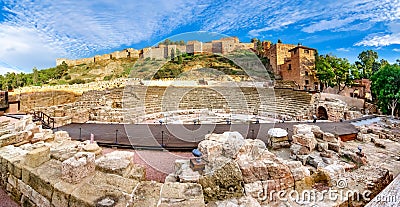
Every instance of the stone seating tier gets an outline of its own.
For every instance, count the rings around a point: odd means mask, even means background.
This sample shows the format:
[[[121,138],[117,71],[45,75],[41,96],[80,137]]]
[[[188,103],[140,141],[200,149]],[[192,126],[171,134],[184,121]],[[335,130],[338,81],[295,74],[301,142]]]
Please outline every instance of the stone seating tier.
[[[248,87],[241,88],[219,87],[165,87],[153,86],[149,87],[137,85],[128,88],[117,88],[100,91],[90,91],[84,92],[76,102],[57,106],[36,108],[52,116],[68,116],[72,117],[77,116],[76,112],[86,110],[88,114],[88,120],[96,121],[119,122],[128,116],[132,120],[150,114],[171,111],[199,109],[222,110],[228,113],[247,114],[252,114],[277,116],[281,115],[291,117],[303,116],[310,105],[312,95],[306,92],[299,91],[295,91],[288,89],[275,89]],[[129,114],[125,113],[129,110]]]

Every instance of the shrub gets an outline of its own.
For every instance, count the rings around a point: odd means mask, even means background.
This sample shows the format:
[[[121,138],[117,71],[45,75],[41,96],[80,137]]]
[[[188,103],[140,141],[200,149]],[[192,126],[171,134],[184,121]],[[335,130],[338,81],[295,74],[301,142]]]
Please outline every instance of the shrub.
[[[79,79],[75,79],[70,81],[69,82],[70,85],[77,84],[84,84],[85,82],[85,80]]]

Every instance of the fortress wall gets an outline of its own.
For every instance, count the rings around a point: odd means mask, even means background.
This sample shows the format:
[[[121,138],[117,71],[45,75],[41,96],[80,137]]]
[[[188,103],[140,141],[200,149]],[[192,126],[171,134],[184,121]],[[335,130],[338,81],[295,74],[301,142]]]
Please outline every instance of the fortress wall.
[[[204,53],[213,53],[214,49],[213,51],[213,43],[203,43],[203,48],[202,48]]]
[[[130,58],[128,57],[132,58],[136,58],[138,59],[140,55],[141,51],[142,50],[136,50],[132,48],[128,48],[127,50],[128,56],[126,57]]]
[[[140,50],[136,50],[132,48],[125,49],[121,51],[116,51],[109,54],[97,55],[93,57],[74,60],[70,60],[65,58],[60,58],[56,59],[56,65],[60,65],[64,61],[70,66],[92,63],[96,61],[107,60],[113,58],[117,59],[126,58],[145,58],[164,59],[171,56],[171,49],[175,51],[178,50],[182,53],[188,53],[192,54],[201,53],[219,53],[226,54],[236,49],[250,49],[254,47],[254,43],[240,43],[238,38],[234,37],[227,38],[223,38],[219,40],[214,40],[210,42],[205,43],[197,41],[188,41],[186,45],[165,45],[161,44],[155,47],[144,48]]]
[[[121,51],[118,51],[111,53],[111,58],[121,59],[122,58],[127,58],[128,56],[128,52],[125,50]]]
[[[109,54],[105,54],[101,55],[95,56],[95,61],[97,61],[110,60],[111,59],[111,55]]]
[[[222,50],[222,42],[213,42],[212,45],[212,49],[213,53],[221,53],[221,55],[223,51]]]
[[[84,59],[79,59],[75,61],[75,65],[88,64],[92,63],[94,62],[94,58],[82,58]]]
[[[180,51],[181,54],[186,53],[187,53],[187,46],[185,45],[178,45],[177,44],[176,49]]]
[[[234,45],[236,45],[236,49],[240,49],[247,50],[255,48],[254,43],[241,43],[237,44]]]

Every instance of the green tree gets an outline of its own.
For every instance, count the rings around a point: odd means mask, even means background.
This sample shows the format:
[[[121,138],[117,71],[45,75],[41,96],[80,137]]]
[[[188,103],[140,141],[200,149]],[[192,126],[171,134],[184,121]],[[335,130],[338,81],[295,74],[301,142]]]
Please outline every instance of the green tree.
[[[39,72],[37,68],[35,66],[33,69],[33,76],[32,81],[33,79],[33,84],[38,85],[39,83]]]
[[[174,48],[171,48],[171,60],[174,60],[175,58],[175,52]]]
[[[65,62],[64,60],[61,65],[56,66],[54,73],[54,78],[56,79],[60,79],[68,70],[68,66]]]
[[[390,64],[389,63],[387,60],[383,59],[381,59],[379,65],[380,63],[380,67],[383,67]]]
[[[346,86],[350,86],[354,83],[354,79],[358,78],[357,70],[355,66],[350,64],[346,58],[339,58],[335,56],[331,55],[316,55],[316,63],[317,76],[322,83],[326,86],[332,86],[330,87],[338,86],[338,92],[341,92]]]
[[[178,58],[178,64],[182,64],[183,62],[183,60],[182,55],[179,55]]]
[[[386,65],[380,69],[380,70],[373,74],[371,78],[372,84],[372,90],[373,94],[377,97],[378,101],[378,105],[384,114],[391,110],[391,115],[394,116],[397,106],[398,108],[398,103],[400,99],[400,66],[396,64],[392,65]]]
[[[5,90],[5,79],[3,75],[0,75],[0,90]]]
[[[370,78],[373,73],[379,70],[380,66],[380,65],[377,61],[378,57],[378,53],[375,51],[371,50],[368,50],[361,52],[358,56],[359,61],[356,62],[356,65],[360,65],[357,67],[362,69],[362,77],[365,78]]]

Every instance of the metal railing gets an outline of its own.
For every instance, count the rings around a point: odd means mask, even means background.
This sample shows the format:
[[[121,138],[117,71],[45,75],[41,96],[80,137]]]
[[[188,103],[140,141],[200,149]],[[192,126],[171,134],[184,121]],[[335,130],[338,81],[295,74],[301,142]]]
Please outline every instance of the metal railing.
[[[46,129],[54,129],[55,127],[54,128],[55,123],[55,119],[44,113],[40,111],[36,111],[33,113],[33,117],[34,121],[40,121],[42,123],[42,127]]]

